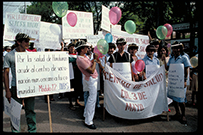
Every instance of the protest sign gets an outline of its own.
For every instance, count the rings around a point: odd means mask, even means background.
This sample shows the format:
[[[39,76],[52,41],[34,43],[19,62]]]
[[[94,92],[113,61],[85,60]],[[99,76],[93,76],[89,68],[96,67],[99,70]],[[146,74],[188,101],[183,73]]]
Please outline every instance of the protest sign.
[[[22,105],[20,104],[12,98],[11,97],[11,101],[10,104],[5,96],[4,97],[4,108],[5,114],[7,114],[10,118],[11,122],[13,126],[16,130],[20,131],[20,121],[21,111]]]
[[[101,28],[105,30],[110,32],[110,27],[111,23],[109,19],[109,13],[110,9],[109,9],[103,5],[102,6],[102,15],[101,24]]]
[[[104,69],[103,77],[104,79],[104,106],[107,111],[112,115],[116,116],[117,117],[128,119],[142,119],[152,117],[162,113],[164,111],[168,111],[168,106],[166,93],[165,80],[165,67],[163,66],[158,69],[155,73],[144,81],[138,82],[129,81],[116,71],[108,66],[107,64]]]
[[[100,39],[104,39],[104,37],[101,33],[100,35],[91,35],[87,36],[87,42],[91,44],[93,47],[94,48],[97,44],[97,43]]]
[[[132,80],[131,67],[129,62],[125,62],[121,63],[112,63],[112,65],[113,69],[120,73],[122,76],[129,80]]]
[[[62,18],[62,29],[63,37],[64,41],[66,39],[78,39],[78,38],[82,39],[86,39],[86,36],[90,35],[94,35],[93,21],[93,17],[92,12],[84,12],[78,11],[68,10],[67,14]],[[68,22],[67,21],[67,17],[68,13],[69,13],[72,12],[76,14],[77,16],[77,22],[75,26],[74,27],[70,26]]]
[[[156,72],[160,67],[159,65],[146,65],[146,78],[148,78]]]
[[[61,25],[52,23],[44,22],[41,21],[40,27],[39,38],[37,38],[34,44],[36,48],[43,48],[56,49],[60,49],[61,47],[60,42],[62,41],[61,30],[62,25],[61,27]],[[50,26],[54,26],[54,24],[57,28],[58,27],[60,34],[56,34],[51,31],[51,29],[54,29]]]
[[[111,33],[112,37],[113,35],[113,39],[112,43],[116,43],[116,40],[119,38],[124,38],[127,43],[126,43],[127,45],[124,50],[127,51],[128,45],[134,43],[137,45],[138,45],[139,49],[138,47],[137,55],[141,58],[145,58],[144,57],[146,53],[145,49],[148,44],[149,46],[149,37],[147,35],[135,34],[130,34],[126,32],[122,31],[116,30],[113,29]],[[102,34],[105,36],[107,33],[106,31],[102,30]]]
[[[69,67],[69,63],[68,54],[65,52],[17,52],[15,53],[16,73],[17,95],[18,98],[30,97],[37,96],[53,94],[58,93],[62,93],[70,91],[70,84]]]
[[[6,13],[5,25],[4,32],[4,39],[9,40],[15,40],[15,37],[19,32],[27,34],[32,38],[38,38],[39,34],[40,26],[41,16],[39,15],[24,14],[14,13]]]
[[[121,30],[121,25],[112,25],[109,19],[109,13],[110,9],[109,9],[103,5],[102,6],[102,15],[101,24],[101,28],[106,31],[111,32],[111,28],[115,30]]]
[[[176,97],[184,98],[185,97],[184,90],[184,65],[182,64],[170,64],[169,68],[168,77],[168,95]]]

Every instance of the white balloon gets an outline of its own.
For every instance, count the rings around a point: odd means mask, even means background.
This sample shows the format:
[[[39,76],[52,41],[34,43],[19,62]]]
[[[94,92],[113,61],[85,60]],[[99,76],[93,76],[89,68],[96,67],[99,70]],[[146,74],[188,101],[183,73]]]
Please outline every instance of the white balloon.
[[[61,30],[59,26],[60,25],[55,24],[51,24],[50,27],[51,32],[56,35],[57,35],[61,34]]]

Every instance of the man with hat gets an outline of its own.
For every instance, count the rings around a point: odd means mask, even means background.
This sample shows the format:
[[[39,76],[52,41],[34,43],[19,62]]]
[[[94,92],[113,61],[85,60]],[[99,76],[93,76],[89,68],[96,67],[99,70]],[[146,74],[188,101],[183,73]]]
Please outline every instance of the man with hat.
[[[123,38],[118,38],[116,42],[117,48],[118,46],[118,51],[112,54],[111,55],[108,61],[109,62],[111,67],[113,67],[113,63],[119,63],[128,62],[130,63],[130,67],[132,76],[132,80],[134,81],[133,72],[131,66],[132,61],[133,63],[133,59],[131,55],[131,54],[128,53],[124,51],[124,50],[126,43],[125,39]]]
[[[187,83],[188,70],[191,65],[189,60],[185,54],[184,56],[183,48],[183,44],[176,41],[171,45],[172,50],[172,54],[167,64],[166,65],[165,55],[162,55],[162,59],[164,62],[166,70],[168,70],[171,63],[172,64],[183,64],[184,66],[184,96],[183,98],[171,96],[172,95],[168,95],[168,97],[172,99],[174,103],[174,108],[175,106],[176,114],[171,118],[174,119],[179,120],[182,124],[186,124],[187,122],[185,115],[185,102],[187,102],[186,97],[186,93],[187,87],[186,89]],[[182,114],[182,115],[180,114],[179,107],[180,107]]]
[[[97,93],[97,88],[98,74],[96,70],[96,64],[98,56],[97,54],[94,54],[94,58],[91,62],[90,60],[85,54],[87,53],[88,49],[89,46],[90,48],[90,45],[85,43],[84,41],[80,41],[76,43],[76,49],[78,53],[77,59],[76,62],[78,67],[83,74],[84,75],[83,80],[83,91],[89,91],[89,96],[87,100],[83,115],[85,118],[85,126],[86,126],[91,129],[96,129],[96,127],[93,123],[93,118],[95,113],[95,109]]]
[[[18,33],[15,38],[15,42],[16,48],[11,51],[5,56],[4,65],[3,64],[4,70],[4,80],[6,95],[6,97],[10,104],[11,98],[11,97],[15,100],[21,104],[23,99],[17,97],[16,81],[15,64],[15,52],[26,52],[26,48],[27,50],[29,47],[29,42],[31,38],[26,34],[22,33]],[[34,111],[35,99],[34,97],[30,97],[28,98],[24,98],[25,108],[25,114],[27,122],[28,128],[28,132],[36,132],[36,114]],[[11,68],[12,75],[11,90],[9,90],[9,68]],[[17,131],[11,124],[11,128],[12,132],[17,132]]]

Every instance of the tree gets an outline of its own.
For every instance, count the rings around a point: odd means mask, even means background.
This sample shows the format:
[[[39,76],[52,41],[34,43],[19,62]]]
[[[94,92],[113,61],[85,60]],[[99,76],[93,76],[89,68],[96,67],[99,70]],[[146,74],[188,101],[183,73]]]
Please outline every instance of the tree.
[[[121,19],[118,24],[122,25],[122,30],[124,30],[124,25],[127,20],[133,20],[136,25],[136,33],[145,34],[145,35],[150,31],[153,37],[157,37],[154,30],[160,25],[167,23],[173,24],[176,23],[190,22],[191,19],[197,20],[196,9],[196,2],[184,1],[121,1],[117,2],[103,1],[76,1],[72,2],[68,1],[69,10],[73,10],[84,11],[93,13],[94,33],[95,35],[100,30],[101,20],[101,15],[102,5],[106,6],[106,7],[110,8],[114,6],[118,6],[122,11],[122,15]],[[42,16],[42,21],[55,23],[62,24],[62,19],[56,15],[52,9],[52,2],[31,2],[31,5],[27,7],[27,14],[38,14]],[[23,13],[25,11],[21,9]]]

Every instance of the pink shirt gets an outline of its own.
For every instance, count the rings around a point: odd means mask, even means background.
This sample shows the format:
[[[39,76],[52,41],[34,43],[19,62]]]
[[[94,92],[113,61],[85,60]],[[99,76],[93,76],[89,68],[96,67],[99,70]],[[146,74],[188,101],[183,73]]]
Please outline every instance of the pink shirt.
[[[90,76],[92,76],[94,78],[98,77],[98,72],[97,74],[96,68],[93,74],[91,74],[85,70],[87,69],[87,68],[92,66],[93,64],[87,56],[80,56],[78,55],[76,62],[78,67],[80,70],[85,76],[85,80],[89,81]]]

